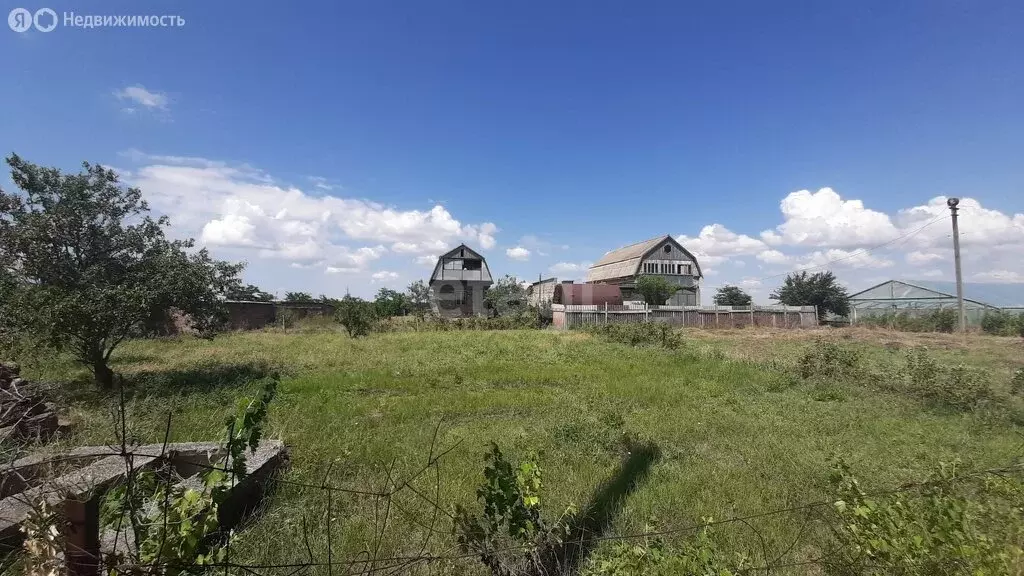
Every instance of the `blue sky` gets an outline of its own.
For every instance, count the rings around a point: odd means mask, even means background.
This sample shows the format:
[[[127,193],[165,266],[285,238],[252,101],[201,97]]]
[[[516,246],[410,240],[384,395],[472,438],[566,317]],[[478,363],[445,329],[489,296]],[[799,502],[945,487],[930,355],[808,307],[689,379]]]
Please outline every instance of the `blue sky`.
[[[173,234],[196,237],[219,257],[248,260],[247,278],[268,290],[370,295],[382,285],[401,287],[429,273],[431,257],[463,240],[486,255],[493,271],[535,280],[537,275],[582,278],[586,265],[617,246],[668,233],[697,253],[706,272],[705,295],[723,283],[740,283],[762,301],[787,270],[828,264],[853,290],[890,277],[951,278],[948,221],[931,222],[943,214],[944,195],[964,196],[965,273],[977,281],[1024,281],[1024,82],[1024,5],[1019,2],[528,2],[98,2],[48,1],[15,5],[88,15],[181,15],[184,27],[83,29],[61,25],[51,32],[0,30],[6,68],[0,98],[0,146],[33,161],[73,170],[82,159],[115,166],[174,222]]]

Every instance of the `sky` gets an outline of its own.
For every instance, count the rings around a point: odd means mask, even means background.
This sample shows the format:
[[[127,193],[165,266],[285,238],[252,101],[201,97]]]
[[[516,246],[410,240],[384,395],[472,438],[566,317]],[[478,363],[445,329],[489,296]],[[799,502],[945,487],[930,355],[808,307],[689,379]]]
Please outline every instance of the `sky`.
[[[0,151],[74,172],[83,160],[115,167],[126,184],[139,187],[155,212],[171,216],[171,236],[194,238],[217,258],[248,261],[244,279],[280,296],[287,291],[366,296],[428,277],[438,254],[463,242],[485,255],[493,274],[583,280],[588,265],[619,246],[670,233],[697,256],[702,268],[705,304],[718,286],[737,283],[763,304],[788,271],[831,269],[852,292],[892,278],[952,280],[952,243],[946,196],[960,197],[964,274],[967,281],[1024,281],[1024,2],[919,0],[896,2],[461,1],[272,2],[4,0],[3,10],[51,8],[61,21],[52,31],[0,29],[0,52],[6,61],[0,98]],[[74,17],[174,16],[174,26],[74,26]]]

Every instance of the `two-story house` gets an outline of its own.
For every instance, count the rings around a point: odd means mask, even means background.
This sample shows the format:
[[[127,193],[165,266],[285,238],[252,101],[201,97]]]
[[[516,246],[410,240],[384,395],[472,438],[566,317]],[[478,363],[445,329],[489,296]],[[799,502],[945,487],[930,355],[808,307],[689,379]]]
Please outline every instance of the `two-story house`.
[[[662,277],[681,288],[664,304],[693,306],[700,305],[700,283],[702,272],[696,258],[680,244],[669,235],[665,235],[610,251],[603,256],[588,269],[586,283],[603,283],[619,286],[625,300],[643,299],[634,292],[636,278],[642,275],[654,275]]]
[[[454,249],[440,256],[429,281],[431,307],[434,313],[444,317],[465,317],[487,315],[484,300],[485,293],[492,283],[492,277],[484,257],[462,243]]]

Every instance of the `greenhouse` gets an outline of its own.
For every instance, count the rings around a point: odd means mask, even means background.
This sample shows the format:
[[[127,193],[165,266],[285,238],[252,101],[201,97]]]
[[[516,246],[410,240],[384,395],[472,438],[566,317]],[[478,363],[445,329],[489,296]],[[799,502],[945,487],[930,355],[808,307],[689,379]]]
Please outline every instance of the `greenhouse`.
[[[938,309],[957,308],[956,286],[954,282],[911,280],[890,280],[857,293],[850,296],[850,323],[855,324],[861,319],[889,314],[924,315]],[[978,325],[986,312],[1003,311],[1014,313],[1024,312],[1024,284],[1018,283],[997,284],[991,283],[965,283],[963,287],[966,320],[968,325]]]

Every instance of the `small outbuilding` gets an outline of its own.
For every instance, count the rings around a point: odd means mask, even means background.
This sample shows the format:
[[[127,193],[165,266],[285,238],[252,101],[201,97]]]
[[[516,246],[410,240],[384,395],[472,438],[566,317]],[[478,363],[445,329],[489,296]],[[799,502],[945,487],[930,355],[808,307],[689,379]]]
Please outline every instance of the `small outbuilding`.
[[[431,307],[434,313],[443,317],[454,318],[486,315],[484,297],[493,280],[486,261],[482,255],[462,243],[452,250],[440,256],[429,281]]]

